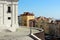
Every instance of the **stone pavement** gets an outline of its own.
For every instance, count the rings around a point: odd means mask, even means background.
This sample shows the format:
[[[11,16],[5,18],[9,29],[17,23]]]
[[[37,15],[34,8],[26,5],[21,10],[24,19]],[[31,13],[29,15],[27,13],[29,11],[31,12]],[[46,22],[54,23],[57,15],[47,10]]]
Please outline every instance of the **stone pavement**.
[[[28,28],[20,27],[19,30],[18,28],[16,32],[0,32],[0,40],[34,40],[32,38],[28,36],[30,33],[30,29]],[[34,31],[35,33],[35,30]],[[38,32],[38,31],[37,30],[37,32]]]

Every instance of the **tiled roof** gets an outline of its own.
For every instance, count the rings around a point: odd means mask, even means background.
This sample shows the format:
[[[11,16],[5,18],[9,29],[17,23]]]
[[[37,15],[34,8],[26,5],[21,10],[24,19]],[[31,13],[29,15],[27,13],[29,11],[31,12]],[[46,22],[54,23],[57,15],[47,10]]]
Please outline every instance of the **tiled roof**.
[[[56,22],[60,22],[60,20],[56,20]]]
[[[24,14],[19,15],[22,16],[34,16],[34,14],[33,13],[25,12],[24,13]]]
[[[45,20],[43,19],[50,20],[48,18],[44,17],[40,17],[42,16],[36,18],[38,21],[38,19],[42,19]]]

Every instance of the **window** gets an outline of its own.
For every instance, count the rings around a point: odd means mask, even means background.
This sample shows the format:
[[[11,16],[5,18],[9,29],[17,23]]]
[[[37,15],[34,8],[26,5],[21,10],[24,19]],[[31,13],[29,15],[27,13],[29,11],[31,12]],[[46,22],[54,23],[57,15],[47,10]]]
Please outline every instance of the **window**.
[[[11,13],[11,7],[8,7],[8,13]]]
[[[8,20],[12,19],[10,18],[12,17],[8,17]]]

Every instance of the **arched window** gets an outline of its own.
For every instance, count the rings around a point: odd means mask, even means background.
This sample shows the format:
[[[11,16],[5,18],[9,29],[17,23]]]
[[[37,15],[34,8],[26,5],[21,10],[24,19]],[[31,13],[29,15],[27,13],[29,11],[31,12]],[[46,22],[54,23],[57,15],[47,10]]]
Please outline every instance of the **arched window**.
[[[8,13],[11,13],[11,7],[9,5],[8,9]]]

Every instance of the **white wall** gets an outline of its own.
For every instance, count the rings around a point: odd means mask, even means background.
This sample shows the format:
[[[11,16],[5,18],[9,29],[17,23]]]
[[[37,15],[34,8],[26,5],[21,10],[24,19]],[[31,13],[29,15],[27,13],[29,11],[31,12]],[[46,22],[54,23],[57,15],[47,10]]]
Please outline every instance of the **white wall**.
[[[4,25],[5,27],[17,27],[18,26],[18,2],[10,2],[10,0],[7,1],[4,1],[2,0],[0,1],[0,26],[2,24],[2,27]],[[10,6],[11,7],[11,10],[12,12],[11,13],[6,12],[8,11],[8,6]],[[11,17],[11,19],[10,20],[8,20],[8,17]],[[1,27],[1,26],[0,27]]]

